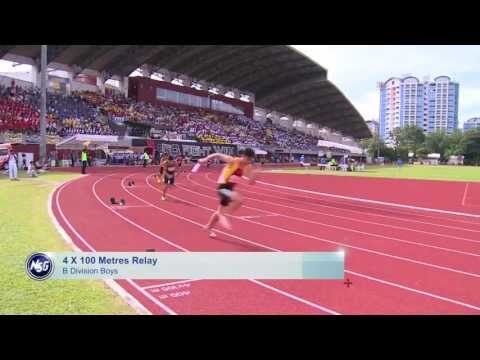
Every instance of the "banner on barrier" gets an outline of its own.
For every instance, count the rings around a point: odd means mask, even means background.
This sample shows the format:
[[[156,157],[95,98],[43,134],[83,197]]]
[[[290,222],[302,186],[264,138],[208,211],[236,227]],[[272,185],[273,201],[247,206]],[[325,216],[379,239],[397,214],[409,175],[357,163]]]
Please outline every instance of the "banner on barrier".
[[[227,144],[195,143],[177,141],[173,141],[138,139],[132,139],[132,146],[137,147],[144,147],[149,146],[153,143],[155,149],[161,153],[168,153],[175,157],[178,155],[187,156],[193,158],[204,157],[214,152],[222,153],[226,155],[235,156],[239,153],[236,145]]]

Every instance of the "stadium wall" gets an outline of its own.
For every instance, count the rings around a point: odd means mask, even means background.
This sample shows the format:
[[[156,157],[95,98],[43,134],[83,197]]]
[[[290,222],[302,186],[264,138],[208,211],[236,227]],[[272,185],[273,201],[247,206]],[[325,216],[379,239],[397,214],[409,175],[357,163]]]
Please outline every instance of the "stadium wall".
[[[99,88],[95,85],[93,85],[86,83],[76,81],[72,81],[71,86],[71,90],[74,91],[83,91],[98,92]]]
[[[14,143],[13,148],[17,153],[33,153],[34,161],[40,160],[39,159],[39,144],[15,144]],[[50,152],[52,152],[56,151],[56,145],[52,144],[47,144],[47,157]]]
[[[15,81],[15,85],[20,87],[24,89],[32,89],[33,87],[33,83],[27,81],[14,78],[2,75],[0,75],[0,85],[2,85],[6,87],[10,87],[13,79],[14,83]]]
[[[137,101],[149,102],[153,104],[166,105],[175,103],[166,102],[158,100],[156,96],[156,89],[161,88],[175,91],[206,98],[209,97],[212,99],[219,100],[232,105],[243,110],[246,116],[253,118],[254,114],[254,104],[236,99],[214,94],[188,87],[172,84],[168,82],[160,81],[142,77],[131,77],[129,80],[129,87],[128,91],[129,97]],[[175,104],[176,106],[189,107],[188,105]]]

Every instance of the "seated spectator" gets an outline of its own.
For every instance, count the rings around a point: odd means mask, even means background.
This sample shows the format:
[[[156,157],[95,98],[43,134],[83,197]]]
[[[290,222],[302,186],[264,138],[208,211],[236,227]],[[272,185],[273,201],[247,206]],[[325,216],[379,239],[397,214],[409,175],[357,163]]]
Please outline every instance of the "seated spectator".
[[[142,124],[148,127],[132,127],[132,135],[147,137],[151,128],[162,131],[168,139],[173,132],[174,139],[185,138],[195,138],[202,142],[221,144],[239,144],[257,147],[266,146],[304,150],[316,150],[318,138],[300,132],[295,129],[287,130],[275,125],[270,121],[262,123],[244,115],[213,112],[206,109],[200,109],[178,105],[163,105],[159,106],[143,102],[137,102],[119,95],[105,96],[97,93],[83,91],[74,92],[70,95],[49,93],[47,97],[47,134],[65,137],[77,134],[110,135],[125,133],[121,126],[126,122]],[[25,89],[13,84],[9,87],[0,86],[0,132],[11,130],[24,133],[38,133],[40,114],[40,93],[38,89]]]

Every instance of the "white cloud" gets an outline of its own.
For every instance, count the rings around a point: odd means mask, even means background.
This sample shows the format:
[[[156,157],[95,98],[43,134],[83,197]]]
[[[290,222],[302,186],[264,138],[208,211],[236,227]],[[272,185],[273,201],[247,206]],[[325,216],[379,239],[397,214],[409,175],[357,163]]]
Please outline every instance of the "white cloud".
[[[364,118],[366,120],[374,119],[378,121],[379,98],[379,94],[375,91],[371,91],[366,93],[362,96],[357,99],[355,106],[356,108]]]
[[[478,64],[480,64],[480,46],[435,45],[417,46],[381,45],[294,45],[294,47],[328,70],[328,77],[349,99],[365,119],[378,118],[379,104],[379,95],[376,86],[378,81],[384,81],[393,76],[401,76],[409,73],[421,79],[425,76],[435,77],[441,75],[447,75],[460,83],[459,114],[460,123],[472,116],[480,116],[480,75]]]
[[[459,106],[459,121],[461,126],[467,120],[473,117],[480,117],[480,86],[478,87],[465,87],[460,89]]]
[[[462,107],[471,108],[479,105],[480,101],[480,87],[474,88],[469,87],[467,88],[462,88],[461,91],[461,99],[459,99],[459,102]]]

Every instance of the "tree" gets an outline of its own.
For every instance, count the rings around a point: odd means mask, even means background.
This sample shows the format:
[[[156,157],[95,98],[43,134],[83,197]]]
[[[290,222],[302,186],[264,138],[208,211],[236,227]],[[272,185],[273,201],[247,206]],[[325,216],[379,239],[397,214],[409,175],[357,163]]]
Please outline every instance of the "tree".
[[[360,146],[367,152],[370,157],[375,158],[379,156],[385,158],[389,160],[393,160],[395,158],[395,154],[394,150],[386,146],[385,142],[377,135],[371,138],[363,139],[360,142]]]
[[[418,148],[416,153],[416,157],[421,158],[426,158],[429,152],[428,151],[423,144],[422,146]]]
[[[408,125],[402,128],[394,128],[393,135],[397,156],[404,160],[408,159],[408,153],[412,152],[416,155],[417,151],[423,144],[425,140],[425,136],[423,130],[415,125]]]
[[[476,128],[468,131],[465,135],[465,157],[466,163],[477,165],[480,165],[480,128]]]
[[[373,158],[377,157],[379,152],[381,139],[376,135],[370,138],[362,139],[359,143],[362,149],[367,152],[368,155]]]
[[[438,130],[429,134],[425,137],[425,141],[424,146],[428,153],[436,153],[440,154],[441,158],[443,159],[448,146],[449,146],[449,138],[447,134],[444,130]]]
[[[457,129],[448,137],[448,144],[444,154],[445,158],[447,159],[452,156],[464,155],[466,150],[466,144],[467,136],[461,130]]]

